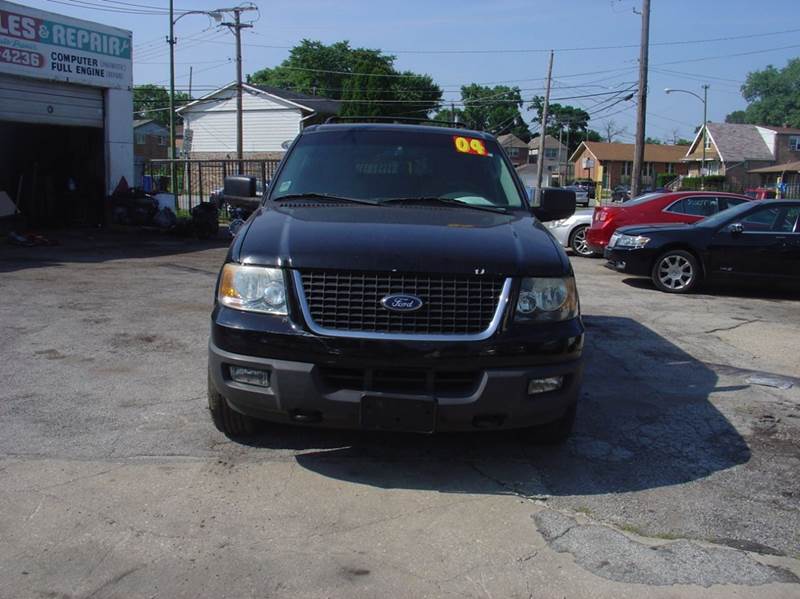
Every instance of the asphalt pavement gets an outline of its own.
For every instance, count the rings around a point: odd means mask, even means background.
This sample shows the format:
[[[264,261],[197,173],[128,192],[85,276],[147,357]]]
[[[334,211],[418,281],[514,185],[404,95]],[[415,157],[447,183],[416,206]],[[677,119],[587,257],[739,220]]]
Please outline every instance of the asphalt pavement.
[[[198,242],[144,234],[64,233],[61,247],[0,248],[0,598],[345,597],[799,597],[800,586],[800,361],[797,357],[800,295],[796,290],[751,287],[705,290],[687,297],[662,294],[646,282],[604,269],[601,260],[573,258],[587,331],[587,370],[575,434],[563,448],[536,447],[521,434],[385,435],[275,427],[245,444],[231,442],[213,428],[206,410],[206,348],[214,279],[227,250],[224,242]]]

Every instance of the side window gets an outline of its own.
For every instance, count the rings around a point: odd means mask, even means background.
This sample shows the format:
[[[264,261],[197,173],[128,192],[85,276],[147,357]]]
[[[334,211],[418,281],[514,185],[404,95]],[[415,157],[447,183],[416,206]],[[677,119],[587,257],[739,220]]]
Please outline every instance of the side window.
[[[678,213],[686,213],[684,208],[686,200],[685,199],[681,199],[670,205],[666,210],[667,212]]]
[[[718,205],[718,201],[716,197],[688,197],[681,200],[670,206],[667,210],[670,212],[702,217],[714,215],[719,211]]]
[[[780,208],[774,207],[772,208],[763,208],[752,213],[740,221],[746,232],[767,232],[772,231],[780,212]]]
[[[800,233],[800,229],[797,228],[800,224],[798,220],[800,217],[800,207],[792,207],[785,210],[776,227],[777,232],[793,233],[791,232]]]
[[[747,201],[742,199],[727,197],[718,197],[719,208],[719,212],[727,209],[741,204]]]

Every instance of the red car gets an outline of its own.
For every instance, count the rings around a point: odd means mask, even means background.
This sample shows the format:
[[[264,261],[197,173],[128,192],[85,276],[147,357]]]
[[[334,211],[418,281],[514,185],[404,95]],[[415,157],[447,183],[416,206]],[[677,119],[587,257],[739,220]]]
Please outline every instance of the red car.
[[[682,192],[652,193],[643,195],[621,205],[603,206],[595,208],[590,228],[587,230],[586,239],[589,249],[601,255],[615,230],[621,226],[666,223],[693,223],[733,206],[750,201],[749,197],[729,193],[686,191]]]

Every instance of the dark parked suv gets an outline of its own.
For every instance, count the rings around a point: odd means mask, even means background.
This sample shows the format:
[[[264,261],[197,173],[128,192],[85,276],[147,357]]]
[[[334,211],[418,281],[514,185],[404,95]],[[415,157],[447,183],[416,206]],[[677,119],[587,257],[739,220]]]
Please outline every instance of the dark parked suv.
[[[429,126],[386,124],[327,124],[305,128],[288,151],[259,208],[237,234],[218,279],[209,350],[209,405],[215,426],[230,436],[250,434],[261,420],[301,425],[423,432],[534,427],[529,437],[547,442],[561,441],[571,430],[581,383],[584,330],[572,268],[564,252],[539,221],[566,218],[574,211],[574,193],[544,189],[538,207],[530,208],[524,187],[494,137],[480,132]]]

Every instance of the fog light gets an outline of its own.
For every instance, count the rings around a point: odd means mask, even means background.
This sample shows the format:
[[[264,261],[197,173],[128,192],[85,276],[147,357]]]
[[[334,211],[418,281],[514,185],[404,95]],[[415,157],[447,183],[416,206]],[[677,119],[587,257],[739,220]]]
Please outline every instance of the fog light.
[[[257,369],[234,366],[229,366],[229,370],[231,379],[236,382],[264,387],[270,387],[270,375],[269,371]]]
[[[528,386],[528,394],[531,395],[543,393],[557,390],[562,387],[564,378],[563,376],[556,376],[558,377],[553,377],[533,379],[530,380]]]

